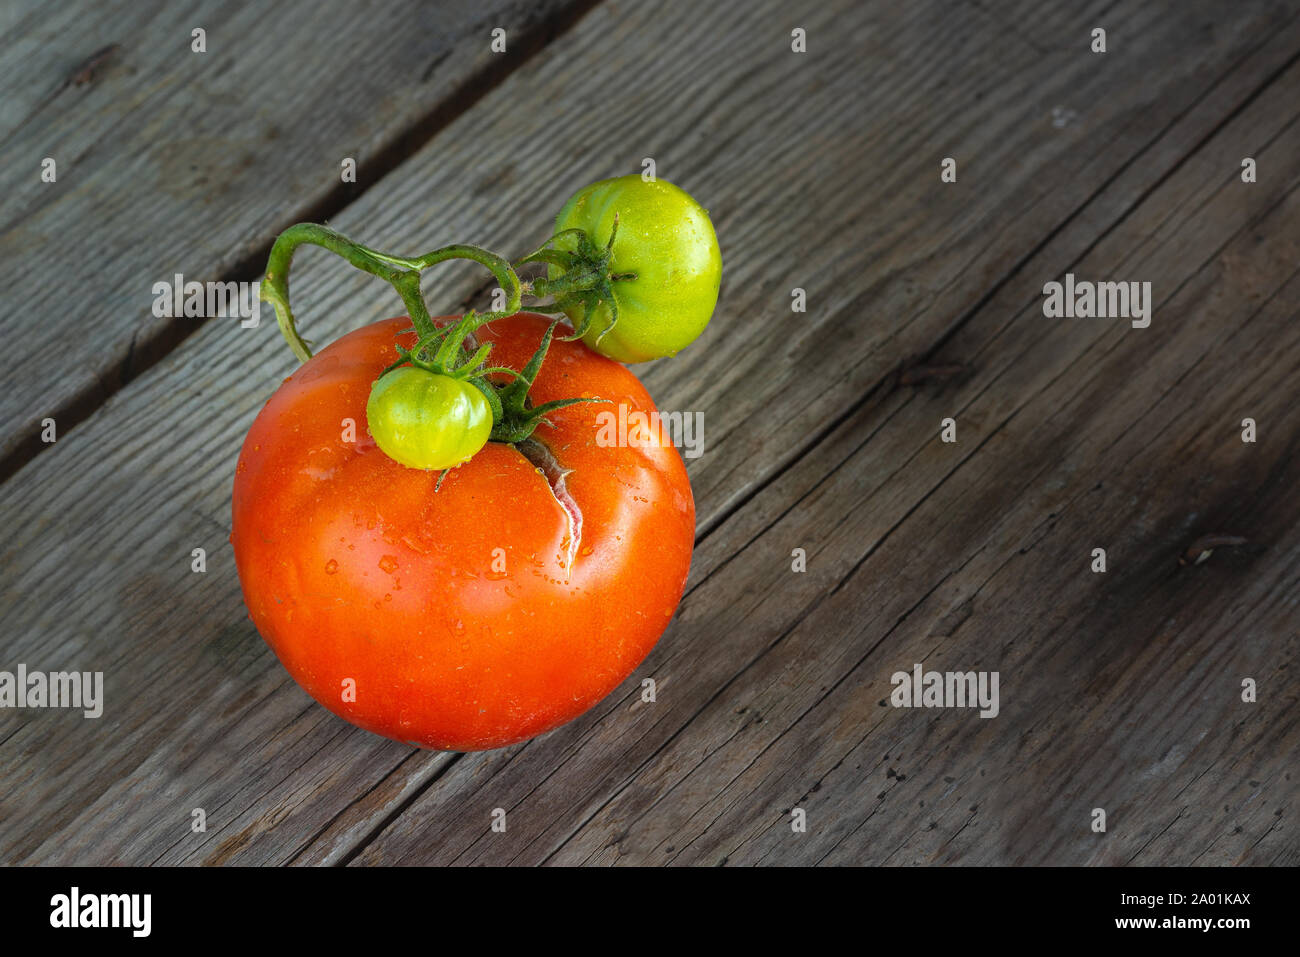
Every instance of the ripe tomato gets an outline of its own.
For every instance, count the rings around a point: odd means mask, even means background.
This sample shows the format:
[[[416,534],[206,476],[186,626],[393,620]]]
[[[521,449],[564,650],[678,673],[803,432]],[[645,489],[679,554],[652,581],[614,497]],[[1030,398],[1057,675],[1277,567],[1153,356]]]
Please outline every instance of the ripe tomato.
[[[487,441],[493,425],[492,411],[483,393],[469,383],[412,366],[403,366],[386,373],[374,382],[366,407],[367,427],[382,451],[400,463],[413,468],[439,470],[459,465],[479,451]]]
[[[596,395],[613,403],[582,403],[553,411],[535,433],[531,460],[516,447],[492,441],[435,487],[440,473],[403,467],[379,450],[365,429],[365,406],[375,377],[396,359],[395,337],[410,321],[400,317],[357,330],[324,349],[285,381],[255,419],[241,451],[234,485],[232,542],[249,617],[296,681],[325,707],[362,728],[421,747],[449,750],[484,750],[528,739],[577,716],[615,688],[651,650],[680,601],[694,543],[694,502],[682,460],[673,446],[605,447],[597,443],[601,410],[653,411],[652,400],[631,371],[575,342],[555,341],[529,394],[533,402]],[[521,369],[537,347],[549,320],[523,312],[479,329],[479,339],[494,342],[493,364]],[[346,440],[347,419],[356,424],[355,442]]]
[[[645,182],[639,175],[629,175],[588,184],[567,201],[557,218],[556,231],[580,228],[599,246],[609,239],[617,213],[618,225],[609,265],[610,274],[636,276],[611,283],[618,310],[617,322],[610,328],[611,310],[607,304],[597,308],[583,340],[594,349],[621,362],[633,363],[674,355],[700,335],[711,317],[718,298],[721,273],[720,249],[708,214],[689,193],[664,180]],[[559,237],[555,244],[558,249],[572,251],[576,244],[572,237]],[[582,308],[569,308],[569,317],[578,329],[583,317]],[[553,278],[561,271],[553,266],[549,273]]]

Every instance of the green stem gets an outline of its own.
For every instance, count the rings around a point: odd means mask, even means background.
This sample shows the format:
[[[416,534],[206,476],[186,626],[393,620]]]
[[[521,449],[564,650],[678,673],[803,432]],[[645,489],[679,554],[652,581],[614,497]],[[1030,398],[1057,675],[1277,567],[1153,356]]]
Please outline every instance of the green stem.
[[[529,437],[547,412],[581,402],[607,401],[593,398],[560,399],[532,408],[528,394],[551,344],[558,318],[551,323],[530,360],[521,371],[486,365],[493,346],[478,342],[474,334],[482,325],[520,312],[522,297],[555,296],[554,301],[537,305],[540,312],[560,313],[578,303],[585,303],[587,316],[596,302],[612,298],[607,266],[611,253],[609,245],[599,249],[583,231],[575,229],[559,232],[537,251],[519,262],[545,263],[560,270],[556,277],[539,277],[524,285],[509,261],[481,247],[465,244],[446,245],[414,258],[399,257],[368,248],[323,225],[302,222],[283,231],[273,245],[259,295],[274,306],[280,331],[301,363],[313,357],[310,347],[299,333],[289,302],[289,276],[293,255],[301,245],[315,245],[335,253],[354,266],[389,283],[401,298],[414,328],[416,343],[409,350],[397,343],[398,359],[384,370],[384,375],[408,363],[436,374],[448,375],[469,383],[482,392],[493,411],[492,440],[515,443]],[[451,259],[466,259],[482,265],[492,273],[507,297],[504,309],[480,314],[470,310],[454,322],[439,327],[431,318],[420,287],[423,270]],[[549,245],[559,239],[572,240],[577,251],[556,250]],[[489,381],[495,375],[507,375],[512,381],[505,383]],[[611,300],[612,317],[618,314]],[[581,336],[586,324],[573,337]]]
[[[506,310],[478,315],[469,332],[494,319],[519,311],[521,304],[521,284],[509,261],[491,252],[473,245],[457,244],[442,247],[412,259],[391,256],[355,242],[326,226],[303,222],[287,229],[274,242],[260,292],[261,298],[273,305],[282,334],[298,359],[304,362],[312,357],[311,349],[296,329],[296,321],[289,304],[289,279],[292,257],[300,245],[316,245],[335,253],[359,269],[385,280],[398,292],[421,340],[435,336],[438,331],[429,314],[420,287],[421,272],[428,267],[452,259],[467,259],[478,263],[491,271],[507,295]]]
[[[533,279],[530,284],[530,293],[536,297],[548,296],[558,298],[569,293],[580,292],[596,288],[607,279],[604,275],[594,270],[589,272],[570,272],[551,279],[540,276]]]

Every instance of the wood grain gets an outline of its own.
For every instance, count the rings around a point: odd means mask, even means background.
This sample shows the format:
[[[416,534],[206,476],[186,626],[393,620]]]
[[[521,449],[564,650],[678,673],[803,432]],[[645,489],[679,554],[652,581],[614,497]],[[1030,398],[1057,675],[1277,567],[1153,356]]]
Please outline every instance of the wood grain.
[[[837,752],[822,766],[804,761],[830,733],[829,748],[877,723],[874,714],[892,671],[931,659],[937,636],[957,627],[972,611],[962,598],[920,624],[942,630],[921,632],[921,648],[905,652],[884,671],[869,657],[875,687],[863,694],[853,654],[870,655],[897,618],[934,588],[949,588],[946,569],[960,564],[964,553],[942,530],[949,522],[943,519],[913,530],[914,509],[931,487],[911,466],[918,444],[934,444],[942,411],[934,408],[923,417],[906,415],[914,407],[894,393],[870,399],[903,420],[899,432],[909,447],[881,448],[877,421],[860,422],[850,434],[857,456],[801,460],[795,467],[812,486],[817,509],[800,498],[748,503],[736,520],[757,505],[759,537],[732,536],[714,565],[714,539],[729,532],[726,524],[705,541],[693,581],[724,562],[725,585],[712,580],[686,600],[673,644],[662,646],[645,669],[664,689],[653,710],[641,704],[634,686],[613,711],[617,716],[586,732],[573,759],[549,748],[550,738],[509,757],[466,757],[361,853],[361,862],[630,862],[760,860],[762,854],[733,853],[746,829],[759,821],[782,851],[768,860],[810,864],[826,846],[791,835],[784,811],[818,793],[831,805],[821,816],[833,826],[855,827],[878,807],[876,797],[914,769],[876,763],[888,754],[901,763],[900,752],[867,736],[861,750],[879,752],[868,766],[858,759],[843,771],[833,790],[820,780],[845,754]],[[981,800],[985,787],[977,779],[966,784],[967,808],[984,805],[992,815],[1008,814],[1005,826],[996,816],[982,826],[983,844],[969,844],[962,862],[1032,861],[1083,862],[1090,806],[1078,810],[1076,827],[1061,816],[1042,815],[1035,829],[1013,816],[1041,810],[1021,777],[1001,786],[996,801]],[[1094,217],[1117,207],[1121,225],[1162,222],[1164,216],[1133,211],[1151,181],[1134,191],[1132,177],[1119,176],[1110,189],[1095,197],[1081,229],[1063,229],[1051,250],[1057,263],[1017,272],[1034,277],[1028,288],[1015,285],[1016,309],[1037,308],[1042,280],[1062,272],[1074,252],[1097,240]],[[838,862],[899,862],[888,854],[931,823],[892,808],[857,836],[895,841],[882,853],[861,844]],[[1190,149],[1226,115],[1209,110],[1170,128],[1147,153],[1181,167]],[[1002,481],[987,481],[954,496],[945,514],[977,521],[996,513],[995,503],[1015,499]],[[1068,852],[1039,849],[1037,856],[1004,844],[1011,836],[1037,837],[1049,826],[1059,835],[1079,834],[1079,845]],[[1245,141],[1260,144],[1295,116],[1281,105],[1293,99],[1294,76],[1258,114],[1278,121],[1272,130],[1246,132]],[[1196,188],[1206,190],[1234,178],[1240,157],[1230,155],[1212,170],[1198,153],[1192,166]],[[998,631],[995,627],[972,627],[970,648],[956,658],[963,669],[1000,665],[982,649]],[[801,586],[789,572],[789,548],[806,543],[812,560],[829,562],[822,575]],[[1017,730],[989,729],[969,755],[982,766],[1001,767],[992,736],[1016,745]],[[474,825],[492,805],[506,807],[515,822],[508,840]],[[1277,773],[1296,741],[1285,723],[1267,743],[1271,769]],[[834,708],[829,728],[802,713],[841,681],[850,688],[825,709]],[[418,843],[427,822],[470,839],[430,850]],[[1295,791],[1277,775],[1266,827],[1248,835],[1253,841],[1278,822],[1271,814],[1288,804]],[[867,495],[863,482],[881,482],[891,509],[870,498],[871,517],[845,524]],[[891,542],[890,560],[872,560],[879,586],[854,584],[871,580],[864,566],[848,581],[857,561],[864,563],[884,537]],[[1079,588],[1088,583],[1086,548],[1077,558],[1057,564]],[[724,808],[728,813],[708,837],[724,845],[720,853],[710,855],[694,845],[696,832],[707,829]],[[1033,581],[1005,604],[1019,615],[1036,614]],[[1294,32],[1256,78],[1273,90],[1271,69],[1295,52]],[[1027,459],[1024,449],[1008,444],[995,453],[1013,476]],[[946,767],[956,759],[943,734],[937,736],[944,750],[910,761]],[[1276,649],[1287,637],[1272,618],[1256,649]],[[1292,246],[1285,242],[1259,271],[1275,280]],[[1290,185],[1292,170],[1282,169],[1271,190],[1253,198],[1266,205]],[[914,579],[890,574],[908,551],[919,551]],[[1248,96],[1234,76],[1213,91],[1208,106],[1218,106],[1229,89]],[[1062,689],[1054,673],[1040,686],[1046,709]],[[1279,687],[1269,712],[1275,721],[1295,695]],[[1008,313],[987,306],[972,317],[1003,326]],[[1198,223],[1183,227],[1187,236],[1218,240],[1219,233]],[[936,774],[937,790],[951,803],[956,777]],[[1007,387],[1010,411],[1035,393]],[[934,837],[948,837],[969,826],[968,813]],[[772,515],[779,530],[783,522],[798,521],[797,529],[772,540]],[[812,613],[834,597],[841,606],[833,618]],[[1285,462],[1292,451],[1284,440],[1267,462]],[[1045,515],[1029,506],[1020,517],[1033,528]],[[1222,690],[1221,708],[1235,703],[1235,688]],[[1127,782],[1121,800],[1132,800],[1140,785]],[[935,796],[921,796],[912,812],[921,814]],[[1166,848],[1162,860],[1180,861],[1180,848]],[[1270,718],[1260,714],[1253,723],[1256,733],[1269,726]],[[1153,692],[1158,704],[1171,689],[1161,683]],[[1225,153],[1240,142],[1227,137],[1219,143]],[[1079,724],[1086,734],[1098,725],[1095,717]],[[952,466],[947,462],[931,482],[941,482]],[[1177,555],[1176,548],[1163,554],[1169,568]],[[497,764],[500,769],[490,775],[480,764]],[[1240,852],[1242,837],[1225,842]],[[575,805],[583,826],[574,829]],[[629,733],[628,723],[642,730],[638,737]],[[1082,604],[1097,601],[1089,592]],[[1200,268],[1199,258],[1186,266]]]
[[[662,409],[706,410],[706,455],[690,462],[702,535],[686,601],[656,652],[626,686],[574,724],[528,744],[484,756],[427,755],[360,733],[325,713],[292,684],[245,620],[226,542],[230,472],[244,429],[291,361],[273,329],[208,323],[5,484],[1,565],[11,661],[105,670],[110,709],[98,723],[55,712],[0,716],[0,766],[6,779],[0,860],[193,863],[344,862],[1201,862],[1295,860],[1287,755],[1294,755],[1294,626],[1296,421],[1286,402],[1300,347],[1287,327],[1293,283],[1297,23],[1282,4],[1250,3],[1216,22],[1207,4],[1107,10],[1115,52],[1102,62],[1086,51],[1086,10],[1007,28],[981,6],[760,5],[741,18],[727,8],[674,7],[677,17],[602,4],[332,221],[372,243],[414,252],[454,237],[520,250],[542,236],[550,213],[581,182],[637,167],[643,155],[707,202],[720,234],[727,271],[720,311],[700,344],[644,374]],[[1161,302],[1150,330],[1049,322],[1037,313],[1042,283],[1066,271],[1153,281]],[[1003,671],[1006,704],[999,719],[882,709],[890,674],[913,663]],[[296,289],[306,334],[320,342],[393,309],[382,288],[307,256]],[[1224,554],[1177,576],[1177,555],[1205,530],[1241,533],[1267,549]],[[483,286],[468,269],[425,282],[431,300],[459,304]],[[900,388],[899,370],[922,361],[968,368],[956,378]],[[1244,406],[1270,426],[1259,446],[1242,448],[1235,430]],[[592,113],[579,91],[595,83],[625,108]],[[1243,715],[1234,682],[1258,676],[1261,702]],[[1092,542],[1105,542],[1113,567],[1103,578],[1086,571]],[[1257,155],[1268,178],[1234,185],[1241,155]],[[797,803],[810,811],[809,834],[791,835],[785,814]],[[484,154],[482,142],[527,141],[528,155]],[[810,54],[789,53],[789,23],[809,29]],[[1087,813],[1107,806],[1112,832],[1092,836]],[[958,184],[939,184],[938,159],[959,158]],[[958,444],[937,442],[942,416],[958,418]],[[189,549],[208,547],[208,574],[189,573]],[[789,314],[792,287],[809,290],[810,312]],[[492,807],[509,810],[507,835],[487,831]],[[647,674],[660,685],[655,705],[633,693]],[[1254,373],[1231,388],[1205,389],[1242,367]],[[807,548],[809,572],[790,572],[792,548]],[[190,833],[189,812],[208,810],[208,833]]]
[[[65,430],[193,332],[202,319],[155,318],[153,285],[179,274],[196,281],[254,280],[265,263],[269,236],[299,219],[329,216],[364,190],[586,8],[587,2],[505,0],[366,4],[293,0],[268,7],[260,3],[27,4],[10,12],[0,33],[0,126],[5,130],[0,151],[0,333],[8,345],[0,359],[5,388],[0,400],[0,474],[6,474],[40,450],[40,420],[52,416]],[[491,29],[507,28],[507,52],[490,52]],[[340,165],[346,156],[357,163],[357,182],[343,184]],[[56,161],[57,182],[42,182],[41,162],[48,156]],[[191,30],[206,29],[206,53],[191,52]],[[59,375],[49,374],[57,354]]]

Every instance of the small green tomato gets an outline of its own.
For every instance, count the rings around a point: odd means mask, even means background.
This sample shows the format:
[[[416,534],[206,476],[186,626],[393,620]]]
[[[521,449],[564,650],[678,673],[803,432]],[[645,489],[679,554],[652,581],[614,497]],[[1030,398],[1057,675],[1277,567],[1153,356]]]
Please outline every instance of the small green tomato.
[[[373,384],[366,409],[369,431],[382,451],[402,465],[423,470],[440,470],[453,467],[467,461],[487,443],[493,424],[492,412],[485,396],[472,384],[412,366],[402,366],[383,375]]]
[[[636,276],[611,283],[618,310],[617,322],[610,328],[611,310],[606,303],[595,309],[584,342],[599,353],[628,364],[674,355],[700,335],[711,317],[718,298],[721,272],[721,257],[716,235],[706,210],[686,192],[663,179],[647,182],[638,174],[598,181],[581,189],[565,203],[556,221],[556,232],[579,227],[598,246],[607,243],[617,214],[618,226],[608,269],[611,274]],[[584,308],[576,307],[566,310],[576,329],[582,323]],[[573,249],[574,242],[570,237],[556,241],[557,249]],[[560,271],[552,267],[551,278]]]

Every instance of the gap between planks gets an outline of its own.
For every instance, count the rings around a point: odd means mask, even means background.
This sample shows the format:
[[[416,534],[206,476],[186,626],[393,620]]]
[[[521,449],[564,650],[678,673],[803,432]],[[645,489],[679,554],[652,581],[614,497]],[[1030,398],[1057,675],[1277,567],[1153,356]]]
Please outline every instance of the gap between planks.
[[[552,17],[518,39],[512,39],[511,57],[490,59],[487,66],[470,74],[426,112],[402,129],[372,157],[357,165],[357,183],[337,183],[330,191],[278,227],[279,231],[299,221],[323,222],[339,214],[426,145],[445,128],[468,111],[555,40],[566,33],[603,0],[573,0]],[[191,322],[170,323],[138,341],[133,337],[116,376],[101,375],[47,413],[58,421],[60,436],[67,434],[130,384],[173,353],[211,319],[201,318]],[[35,430],[14,443],[0,458],[0,484],[8,481],[47,447]],[[215,282],[256,282],[262,275],[275,238],[274,234],[225,272],[214,277]]]

